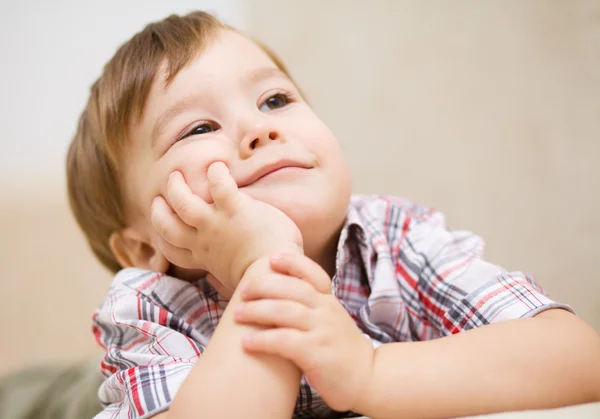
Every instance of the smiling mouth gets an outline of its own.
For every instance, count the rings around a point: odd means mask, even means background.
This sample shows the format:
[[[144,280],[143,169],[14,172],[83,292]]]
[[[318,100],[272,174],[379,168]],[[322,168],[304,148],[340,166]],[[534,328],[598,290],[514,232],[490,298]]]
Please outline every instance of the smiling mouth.
[[[277,162],[270,164],[265,165],[255,172],[250,176],[239,183],[238,187],[241,188],[252,184],[268,176],[277,172],[285,171],[285,169],[310,169],[311,166],[299,162],[286,160],[282,160]]]

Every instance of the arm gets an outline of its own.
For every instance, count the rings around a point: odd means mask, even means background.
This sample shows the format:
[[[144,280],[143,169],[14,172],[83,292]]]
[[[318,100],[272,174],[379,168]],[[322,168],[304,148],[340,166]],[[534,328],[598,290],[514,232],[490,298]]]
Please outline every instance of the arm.
[[[573,404],[598,398],[600,367],[598,336],[583,322],[566,311],[546,309],[561,306],[544,294],[532,275],[519,272],[509,272],[483,260],[483,240],[471,233],[448,229],[441,213],[433,212],[424,217],[413,216],[397,223],[406,226],[406,234],[399,239],[396,263],[397,279],[406,291],[403,297],[406,305],[414,308],[409,313],[412,331],[429,339],[439,336],[447,337],[415,343],[399,343],[384,345],[376,350],[373,377],[365,391],[363,413],[377,417],[397,417],[400,411],[411,417],[436,417]],[[525,318],[540,312],[535,318]],[[377,404],[385,399],[387,404]],[[391,364],[399,367],[390,369]]]
[[[92,329],[97,341],[106,351],[101,363],[101,371],[106,378],[97,394],[105,408],[96,418],[130,418],[145,417],[165,410],[161,417],[181,418],[192,417],[222,418],[248,416],[246,417],[290,418],[298,388],[298,375],[284,363],[274,362],[275,357],[248,356],[240,350],[242,340],[237,337],[244,329],[233,324],[231,310],[239,304],[239,294],[237,292],[224,312],[219,307],[204,283],[192,285],[178,279],[148,271],[133,268],[123,270],[116,275],[105,300],[95,313]],[[272,275],[261,259],[251,265],[242,279],[243,284],[252,277],[257,279]]]
[[[205,418],[291,418],[299,385],[300,375],[299,371],[291,362],[277,357],[265,355],[251,355],[243,351],[241,344],[242,336],[257,327],[235,324],[232,312],[241,300],[238,287],[229,303],[209,344],[190,374],[186,379],[173,401],[169,411],[158,416],[162,418],[175,418],[180,419],[196,417],[200,411]],[[268,268],[268,260],[260,259],[249,268],[243,278],[241,284],[249,277]]]
[[[534,317],[501,322],[428,341],[383,344],[374,350],[342,306],[326,289],[327,275],[303,256],[286,255],[281,262],[272,261],[275,270],[303,280],[251,281],[244,296],[246,303],[236,314],[236,319],[243,324],[274,325],[275,329],[256,332],[252,338],[243,341],[246,348],[257,353],[275,354],[294,361],[303,371],[330,407],[340,411],[352,410],[372,418],[441,418],[520,409],[547,408],[600,400],[600,339],[590,327],[564,309],[547,309]]]
[[[375,418],[391,418],[402,417],[429,418],[470,415],[511,410],[554,407],[600,400],[600,340],[597,334],[581,320],[564,310],[548,310],[530,319],[515,320],[491,325],[440,339],[424,342],[387,344],[377,348],[373,362],[372,375],[355,410],[365,415]]]
[[[271,272],[267,256],[276,250],[289,248],[302,254],[302,236],[297,226],[284,213],[264,203],[254,200],[240,191],[222,161],[211,165],[208,172],[209,190],[215,203],[209,204],[200,197],[193,194],[180,173],[174,172],[168,180],[168,203],[160,196],[153,203],[153,224],[164,239],[159,248],[169,261],[180,267],[207,270],[231,297],[227,307],[206,349],[183,383],[172,403],[167,416],[179,419],[195,417],[201,412],[203,417],[214,418],[266,418],[288,418],[292,415],[300,381],[300,373],[293,363],[274,356],[252,355],[244,352],[241,344],[242,336],[257,327],[240,326],[234,322],[233,312],[241,300],[238,283],[243,284],[251,277],[263,278]]]

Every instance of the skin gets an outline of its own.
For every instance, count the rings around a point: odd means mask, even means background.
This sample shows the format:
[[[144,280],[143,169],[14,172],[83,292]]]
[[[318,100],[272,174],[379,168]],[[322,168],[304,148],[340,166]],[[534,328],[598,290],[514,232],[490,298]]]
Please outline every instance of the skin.
[[[292,81],[278,70],[274,62],[253,42],[238,33],[224,30],[196,61],[181,70],[170,85],[165,88],[164,83],[155,83],[152,87],[141,123],[132,127],[129,133],[131,143],[127,154],[124,187],[128,201],[129,227],[119,234],[124,240],[113,239],[117,253],[128,257],[134,266],[164,269],[166,257],[174,264],[179,278],[197,275],[198,266],[210,272],[210,260],[184,260],[185,251],[203,245],[201,237],[183,239],[170,244],[157,230],[157,219],[164,215],[164,205],[157,210],[156,197],[168,199],[170,174],[180,172],[193,193],[207,203],[213,203],[208,188],[208,168],[214,162],[224,162],[243,195],[282,211],[301,231],[304,253],[333,274],[338,235],[345,218],[350,196],[350,175],[338,141],[305,101]],[[156,123],[177,102],[192,97],[182,111],[168,121],[153,142],[153,131]],[[280,160],[290,160],[289,166],[302,166],[277,171],[247,185],[254,175]],[[230,260],[238,255],[226,254],[223,259]],[[222,282],[228,282],[230,278],[217,278]]]
[[[163,72],[153,84],[141,122],[130,127],[123,186],[127,200],[127,227],[111,236],[110,245],[121,265],[172,273],[184,280],[208,272],[209,281],[230,301],[209,344],[174,399],[169,411],[158,415],[182,418],[195,417],[200,410],[206,417],[289,418],[292,414],[301,372],[292,362],[277,356],[253,354],[243,350],[241,343],[243,335],[263,327],[237,324],[232,313],[241,301],[238,285],[253,279],[276,275],[268,263],[268,256],[283,250],[305,255],[333,274],[338,237],[345,218],[350,196],[350,176],[338,142],[331,132],[306,103],[293,83],[258,46],[238,33],[224,31],[167,86]],[[183,100],[188,100],[176,115],[168,111]],[[236,403],[230,403],[230,394],[236,394]],[[157,121],[165,121],[159,129],[155,128]],[[221,377],[235,377],[233,383]]]
[[[501,322],[432,341],[388,343],[374,350],[354,325],[348,314],[328,290],[329,278],[319,265],[298,254],[284,254],[271,259],[271,267],[286,277],[251,278],[240,286],[243,303],[236,306],[234,315],[238,323],[265,326],[264,330],[251,332],[243,337],[242,345],[251,353],[276,355],[295,362],[331,407],[341,411],[351,410],[372,418],[446,418],[515,410],[550,408],[600,400],[600,338],[587,324],[567,311],[558,309],[544,311],[534,317]]]
[[[128,227],[112,236],[110,245],[123,266],[137,266],[163,272],[169,269],[183,279],[209,271],[209,280],[230,302],[206,350],[178,392],[169,411],[156,417],[188,418],[202,412],[204,417],[287,418],[291,417],[301,370],[330,406],[339,410],[350,409],[371,417],[447,417],[517,409],[551,407],[600,400],[600,339],[585,323],[564,310],[548,310],[531,319],[509,321],[433,341],[385,344],[374,350],[329,290],[339,232],[344,220],[350,193],[349,175],[337,140],[300,96],[292,81],[277,73],[275,64],[253,42],[234,32],[223,32],[201,55],[179,73],[168,87],[160,77],[153,86],[141,123],[131,128],[124,188],[129,198]],[[153,142],[154,126],[173,105],[194,93],[201,99],[188,102],[180,113],[164,125]]]

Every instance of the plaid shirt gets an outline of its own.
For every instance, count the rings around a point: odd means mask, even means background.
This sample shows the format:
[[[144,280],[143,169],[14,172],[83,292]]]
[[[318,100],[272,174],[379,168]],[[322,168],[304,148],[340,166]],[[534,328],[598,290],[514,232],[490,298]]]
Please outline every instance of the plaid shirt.
[[[568,306],[555,303],[546,296],[531,274],[507,271],[482,259],[483,241],[471,232],[448,230],[442,214],[398,198],[353,196],[339,241],[335,275],[332,281],[332,291],[367,338],[376,346],[390,342],[407,342],[434,339],[504,320],[533,316],[546,309],[559,307],[571,310]],[[106,352],[100,368],[106,379],[99,390],[99,397],[105,408],[98,418],[147,418],[168,408],[177,391],[208,344],[227,304],[203,278],[192,283],[152,272],[129,267],[116,275],[105,300],[93,316],[93,334]],[[294,418],[331,417],[341,416],[328,408],[316,392],[303,378],[297,400]]]

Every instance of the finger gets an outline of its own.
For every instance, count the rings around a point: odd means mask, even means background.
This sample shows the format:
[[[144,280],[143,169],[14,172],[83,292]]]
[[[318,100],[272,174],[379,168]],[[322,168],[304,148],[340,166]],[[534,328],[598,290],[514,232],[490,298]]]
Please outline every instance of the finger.
[[[278,299],[295,301],[308,307],[313,308],[317,306],[319,294],[313,286],[295,277],[275,273],[261,277],[253,277],[242,285],[242,298],[247,301],[262,299]]]
[[[259,325],[268,327],[289,328],[305,331],[309,330],[314,326],[313,317],[310,311],[307,307],[294,301],[280,300],[273,300],[265,299],[241,304],[236,307],[234,314],[237,321],[241,323]]]
[[[218,161],[211,164],[208,169],[207,178],[211,196],[216,206],[220,208],[229,209],[234,207],[238,191],[237,185],[224,162]]]
[[[151,223],[161,237],[172,245],[179,247],[187,247],[191,237],[195,234],[196,230],[185,223],[180,219],[178,215],[174,213],[163,197],[159,196],[153,200],[151,207]]]
[[[170,174],[167,186],[167,196],[170,205],[183,222],[191,226],[199,228],[202,223],[207,217],[211,207],[201,198],[193,193],[187,184],[182,174],[176,171]]]
[[[283,357],[293,362],[304,371],[310,370],[310,356],[313,348],[311,348],[305,332],[293,329],[275,328],[252,333],[246,336],[242,339],[242,345],[244,349],[253,352],[259,352]]]
[[[161,238],[159,239],[158,248],[159,250],[168,261],[173,264],[182,268],[191,269],[196,268],[197,264],[194,259],[192,252],[188,249],[174,246],[165,240]]]
[[[277,272],[298,278],[312,285],[315,289],[321,293],[331,293],[331,279],[321,266],[309,258],[301,254],[285,253],[270,258],[271,267]]]

